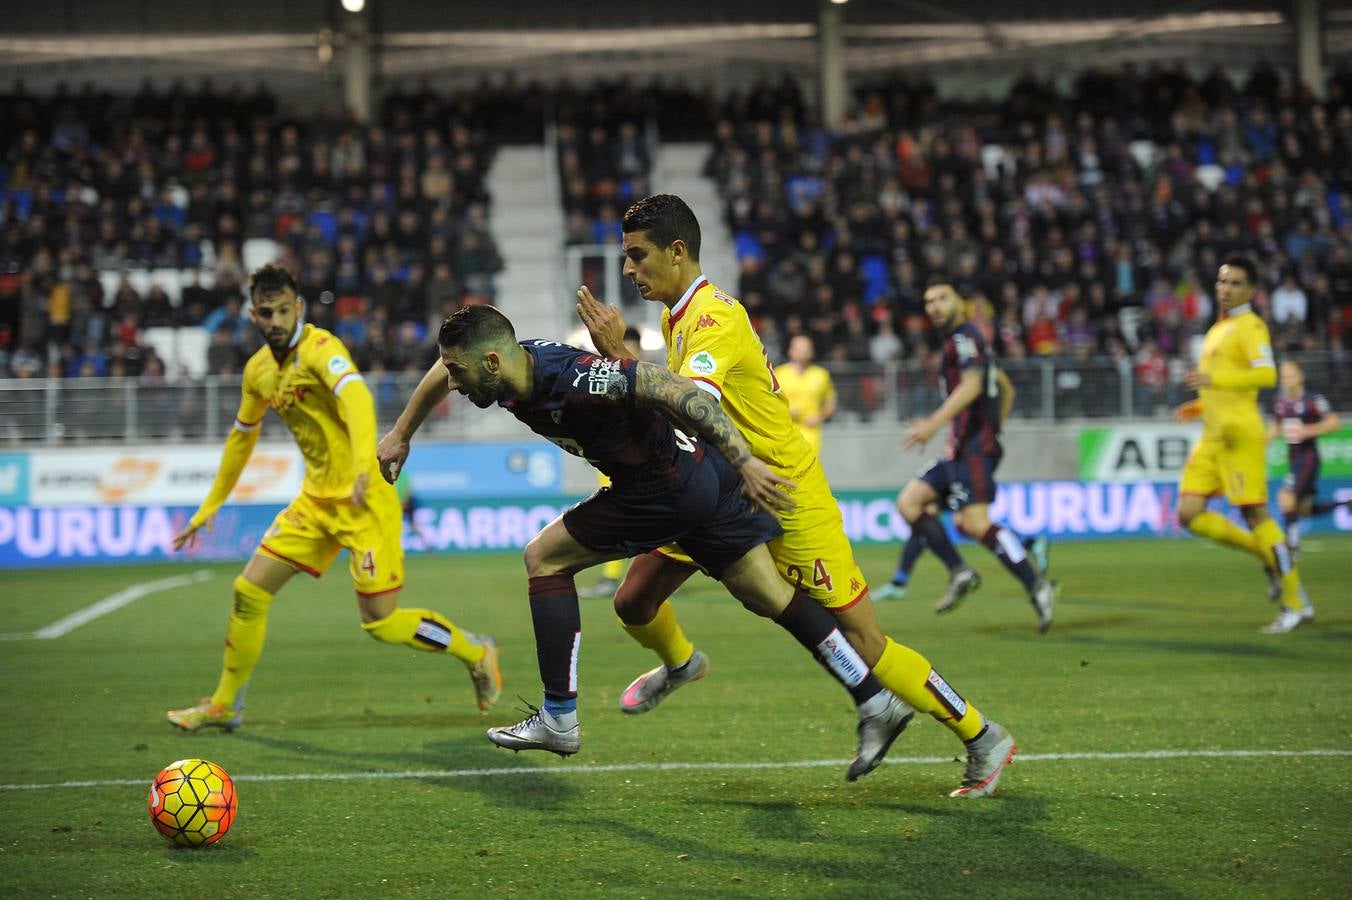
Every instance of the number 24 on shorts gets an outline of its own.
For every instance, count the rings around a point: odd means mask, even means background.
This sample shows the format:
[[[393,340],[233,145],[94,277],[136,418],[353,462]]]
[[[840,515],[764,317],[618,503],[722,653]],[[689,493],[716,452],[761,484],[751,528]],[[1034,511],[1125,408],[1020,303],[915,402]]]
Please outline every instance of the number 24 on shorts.
[[[832,579],[821,558],[813,559],[812,572],[812,587],[824,587],[828,592],[833,590]],[[805,581],[806,575],[804,567],[794,564],[786,565],[785,572],[787,577],[794,582],[796,587],[800,589],[806,589]]]

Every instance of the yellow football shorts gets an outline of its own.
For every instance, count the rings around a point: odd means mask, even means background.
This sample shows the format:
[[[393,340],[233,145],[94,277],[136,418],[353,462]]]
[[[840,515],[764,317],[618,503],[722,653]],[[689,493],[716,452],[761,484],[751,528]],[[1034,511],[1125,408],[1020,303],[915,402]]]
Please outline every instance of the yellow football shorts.
[[[768,543],[768,548],[781,576],[791,584],[807,592],[821,605],[830,609],[850,608],[864,596],[867,586],[844,531],[843,518],[820,463],[814,458],[809,468],[791,478],[797,483],[792,495],[797,502],[796,510],[781,519],[783,534]],[[691,566],[696,564],[675,544],[660,548],[659,553]]]
[[[344,548],[350,552],[349,569],[356,591],[363,595],[376,595],[400,589],[404,581],[404,555],[402,545],[402,511],[396,489],[377,476],[368,486],[365,508],[357,508],[345,500],[323,500],[301,493],[277,515],[256,551],[319,578]]]
[[[1203,437],[1193,448],[1184,466],[1179,485],[1180,493],[1206,496],[1223,495],[1234,506],[1246,506],[1267,504],[1268,492],[1264,435],[1256,434],[1231,437]]]

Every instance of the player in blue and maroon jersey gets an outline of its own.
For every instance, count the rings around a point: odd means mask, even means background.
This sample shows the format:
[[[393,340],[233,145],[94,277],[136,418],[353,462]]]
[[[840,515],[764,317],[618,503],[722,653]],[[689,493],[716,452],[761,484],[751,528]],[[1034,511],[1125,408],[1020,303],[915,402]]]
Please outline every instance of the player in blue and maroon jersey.
[[[947,394],[944,404],[928,416],[912,423],[902,444],[905,450],[924,445],[945,425],[952,423],[948,457],[936,461],[903,488],[897,499],[900,512],[950,570],[950,582],[935,608],[938,613],[950,612],[981,582],[978,573],[962,561],[939,520],[926,508],[941,502],[953,509],[955,522],[962,532],[986,545],[1025,587],[1038,618],[1040,632],[1046,632],[1052,621],[1056,585],[1034,569],[1022,539],[1007,527],[992,524],[987,509],[996,496],[995,472],[1002,455],[1001,441],[1000,373],[982,333],[967,321],[964,303],[949,280],[937,277],[931,279],[924,296],[926,314],[944,338],[941,371]]]
[[[1294,558],[1298,554],[1300,541],[1300,519],[1330,512],[1344,503],[1334,502],[1320,502],[1317,497],[1320,456],[1317,444],[1317,438],[1340,428],[1340,419],[1323,395],[1306,390],[1303,370],[1299,363],[1289,360],[1282,363],[1279,370],[1280,390],[1273,403],[1274,420],[1269,427],[1268,439],[1273,440],[1280,435],[1287,443],[1290,470],[1278,495],[1278,505],[1283,514],[1287,543]]]
[[[630,557],[678,541],[691,557],[753,612],[770,617],[802,643],[853,696],[859,712],[859,749],[846,774],[851,781],[875,768],[915,711],[884,689],[824,609],[780,579],[765,543],[782,532],[771,511],[788,510],[793,502],[780,489],[792,486],[751,454],[746,441],[714,400],[691,381],[651,363],[608,358],[550,341],[517,341],[510,320],[491,306],[468,306],[446,319],[437,335],[441,359],[422,380],[393,430],[381,442],[377,453],[385,478],[393,481],[408,454],[408,440],[426,416],[453,388],[482,408],[499,405],[543,437],[585,459],[611,478],[611,484],[562,514],[530,541],[525,552],[531,610],[544,693],[542,706],[517,725],[489,729],[491,742],[513,750],[546,750],[565,756],[578,751],[577,689],[580,616],[574,573],[608,560]]]

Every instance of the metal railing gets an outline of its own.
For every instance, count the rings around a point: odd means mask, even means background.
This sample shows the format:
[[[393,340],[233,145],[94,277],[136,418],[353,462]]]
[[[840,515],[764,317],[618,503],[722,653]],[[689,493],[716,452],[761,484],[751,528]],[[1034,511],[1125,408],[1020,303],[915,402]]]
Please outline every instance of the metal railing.
[[[197,381],[168,384],[133,378],[0,380],[0,444],[142,443],[164,441],[215,441],[223,439],[232,424],[240,398],[239,378],[207,377]],[[1156,388],[1139,381],[1128,361],[1050,359],[1008,360],[1002,363],[1017,391],[1013,417],[1031,420],[1159,418],[1192,393],[1174,380]],[[838,421],[900,421],[927,414],[943,401],[937,372],[911,360],[883,365],[861,363],[831,367],[840,403]],[[443,438],[497,436],[516,427],[511,417],[485,413],[454,395],[425,424],[423,434]],[[1336,409],[1352,411],[1352,360],[1326,353],[1301,354],[1309,387],[1325,395]],[[393,423],[421,377],[420,373],[367,373],[366,380],[373,393],[382,429]],[[284,427],[274,416],[265,418],[265,435],[285,439]]]

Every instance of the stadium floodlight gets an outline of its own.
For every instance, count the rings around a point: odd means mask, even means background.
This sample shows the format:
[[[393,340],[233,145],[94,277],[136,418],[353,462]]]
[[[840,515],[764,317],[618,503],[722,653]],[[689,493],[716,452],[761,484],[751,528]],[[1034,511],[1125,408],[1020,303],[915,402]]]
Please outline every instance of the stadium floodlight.
[[[829,0],[834,5],[844,5],[850,1],[848,0]]]
[[[365,7],[365,0],[341,0],[342,7],[349,13],[359,13],[363,11]]]

